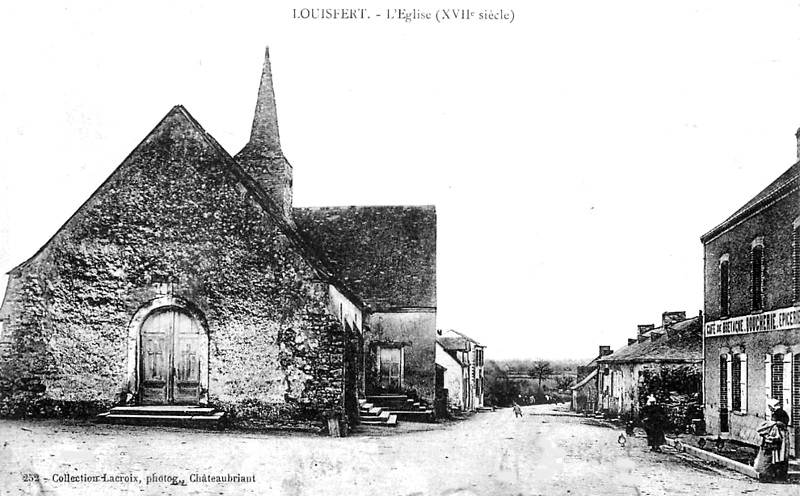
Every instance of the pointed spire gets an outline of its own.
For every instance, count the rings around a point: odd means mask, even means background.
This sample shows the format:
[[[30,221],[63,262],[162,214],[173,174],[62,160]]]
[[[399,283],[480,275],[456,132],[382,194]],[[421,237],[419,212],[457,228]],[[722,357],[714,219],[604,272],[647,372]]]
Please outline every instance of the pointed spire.
[[[278,129],[276,105],[269,55],[269,46],[266,50],[256,107],[248,148],[255,152],[280,152],[280,141]]]
[[[291,217],[292,203],[292,168],[283,155],[280,144],[278,129],[276,105],[269,56],[269,49],[267,46],[255,112],[249,141],[235,158],[249,175],[257,181],[270,195],[275,203],[282,208],[287,217]]]

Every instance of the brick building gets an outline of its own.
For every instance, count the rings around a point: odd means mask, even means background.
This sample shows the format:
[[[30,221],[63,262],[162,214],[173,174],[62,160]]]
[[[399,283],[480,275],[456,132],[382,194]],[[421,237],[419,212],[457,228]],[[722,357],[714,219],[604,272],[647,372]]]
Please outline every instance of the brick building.
[[[731,216],[703,236],[705,285],[704,364],[705,416],[710,432],[755,444],[761,441],[754,428],[770,416],[765,399],[774,398],[780,400],[791,419],[790,433],[794,440],[792,448],[796,450],[800,414],[800,222],[800,160]],[[798,152],[800,158],[800,130]]]
[[[209,405],[228,413],[231,418],[272,423],[315,421],[332,411],[357,417],[359,396],[380,391],[407,391],[432,402],[435,389],[436,288],[435,281],[436,216],[434,207],[338,207],[302,209],[292,207],[292,169],[280,146],[269,56],[264,63],[250,139],[239,153],[231,157],[182,106],[174,107],[37,253],[9,272],[9,282],[0,312],[0,416],[93,414],[114,405]]]

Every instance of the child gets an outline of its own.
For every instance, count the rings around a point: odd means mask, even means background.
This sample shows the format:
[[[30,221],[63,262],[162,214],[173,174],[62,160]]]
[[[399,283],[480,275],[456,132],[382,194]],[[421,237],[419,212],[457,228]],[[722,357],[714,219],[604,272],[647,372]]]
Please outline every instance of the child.
[[[522,415],[521,409],[519,405],[515,402],[514,401],[513,407],[514,415],[515,413],[515,418],[517,417],[521,417]]]

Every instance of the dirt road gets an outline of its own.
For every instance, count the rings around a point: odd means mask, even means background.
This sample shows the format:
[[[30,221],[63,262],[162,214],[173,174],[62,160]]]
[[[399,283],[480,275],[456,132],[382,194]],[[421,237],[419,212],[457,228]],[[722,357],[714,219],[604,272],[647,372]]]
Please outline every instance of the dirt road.
[[[523,408],[523,418],[515,418],[511,410],[481,413],[463,422],[431,425],[405,425],[392,432],[376,430],[338,439],[310,435],[226,431],[218,432],[54,422],[0,421],[0,491],[4,494],[218,494],[311,495],[571,495],[725,495],[753,493],[785,496],[798,486],[760,484],[739,474],[718,471],[684,460],[672,453],[650,453],[641,439],[628,439],[624,447],[617,442],[620,431],[596,425],[565,412],[563,408],[543,405]]]

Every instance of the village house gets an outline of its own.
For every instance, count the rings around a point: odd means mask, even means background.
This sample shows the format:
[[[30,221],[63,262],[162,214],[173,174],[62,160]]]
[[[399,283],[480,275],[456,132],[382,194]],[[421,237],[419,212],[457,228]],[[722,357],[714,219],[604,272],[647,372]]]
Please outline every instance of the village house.
[[[444,387],[447,391],[448,403],[449,408],[459,410],[472,410],[482,408],[484,404],[484,353],[485,347],[473,339],[457,331],[450,330],[441,333],[437,339],[436,363],[443,368],[444,376]]]
[[[595,413],[599,408],[599,395],[598,391],[599,376],[598,378],[599,367],[598,360],[603,357],[613,353],[610,346],[600,345],[598,356],[585,366],[578,366],[577,373],[576,384],[570,387],[572,397],[570,409],[579,413]]]
[[[460,411],[467,410],[470,395],[469,367],[464,361],[464,352],[459,350],[450,350],[446,349],[440,340],[437,340],[436,347],[436,362],[437,366],[440,370],[441,383],[441,392],[438,393],[444,403],[445,410],[454,411]]]
[[[701,317],[686,318],[686,312],[663,312],[662,324],[659,328],[651,324],[638,326],[638,335],[636,339],[629,339],[628,344],[615,352],[599,358],[599,389],[601,396],[601,409],[610,416],[623,416],[636,418],[648,395],[655,392],[647,387],[649,381],[671,380],[678,376],[671,387],[656,394],[661,394],[660,401],[670,403],[679,399],[666,396],[671,392],[681,396],[680,403],[686,403],[700,393],[702,354]],[[682,404],[684,411],[688,405]]]
[[[704,345],[705,371],[705,412],[708,429],[715,434],[753,444],[761,443],[756,427],[771,416],[765,400],[777,398],[790,418],[791,449],[796,453],[800,440],[800,195],[800,161],[798,161],[724,221],[701,237],[704,246],[705,304]],[[797,134],[800,159],[800,129]]]
[[[435,396],[436,288],[436,212],[432,206],[294,208],[293,203],[293,170],[281,148],[268,52],[263,67],[250,139],[240,152],[233,157],[181,106],[175,106],[34,256],[11,270],[0,313],[0,415],[90,415],[117,405],[117,416],[134,415],[143,404],[170,414],[208,415],[263,424],[317,422],[331,416],[357,421],[363,397],[407,394],[432,403]]]

